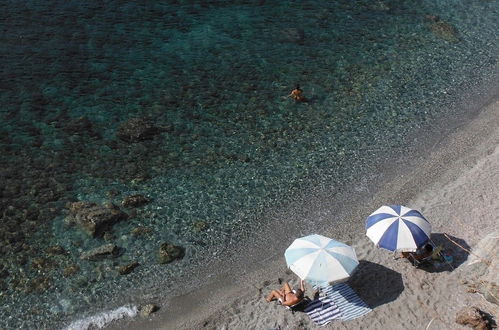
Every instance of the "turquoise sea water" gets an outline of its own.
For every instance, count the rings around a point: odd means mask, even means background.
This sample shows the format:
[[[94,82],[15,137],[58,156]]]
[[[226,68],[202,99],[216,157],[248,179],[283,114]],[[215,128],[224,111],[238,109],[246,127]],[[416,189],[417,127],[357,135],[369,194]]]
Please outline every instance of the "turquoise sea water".
[[[372,170],[374,155],[392,155],[425,138],[417,133],[438,119],[457,115],[447,106],[469,86],[479,84],[482,77],[497,71],[499,1],[490,1],[212,1],[8,1],[0,3],[0,121],[0,245],[2,256],[0,268],[0,328],[49,328],[62,325],[108,306],[119,306],[129,289],[167,283],[214,255],[220,254],[228,244],[256,232],[264,223],[266,210],[281,205],[312,183],[323,182],[342,184]],[[115,224],[111,233],[104,238],[91,238],[77,228],[64,224],[68,201],[113,202],[131,215],[128,220]],[[159,129],[148,140],[133,142],[117,138],[118,127],[132,118],[143,118]],[[121,248],[122,253],[116,258],[92,262],[78,259],[82,252],[110,241]],[[180,261],[164,265],[157,264],[157,251],[162,241],[184,246],[187,255]],[[134,210],[121,207],[122,198],[134,194],[146,195],[152,202]],[[300,104],[285,96],[299,83],[308,101]],[[135,261],[141,264],[129,275],[119,275],[116,267]],[[131,233],[137,227],[148,227],[146,235],[136,236]],[[62,246],[64,254],[54,254],[49,247]],[[74,274],[63,276],[68,266],[78,270]]]

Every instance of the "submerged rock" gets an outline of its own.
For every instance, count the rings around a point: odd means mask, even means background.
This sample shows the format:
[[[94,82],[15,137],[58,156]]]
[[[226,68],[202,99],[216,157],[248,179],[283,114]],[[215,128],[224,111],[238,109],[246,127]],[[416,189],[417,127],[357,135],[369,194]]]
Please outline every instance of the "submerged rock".
[[[194,232],[200,232],[204,231],[208,228],[208,224],[206,222],[202,221],[197,221],[193,223],[193,228]]]
[[[49,259],[41,257],[37,257],[33,259],[31,265],[33,269],[43,272],[45,272],[49,270],[54,268],[55,264],[55,262]]]
[[[119,274],[121,275],[125,275],[131,273],[136,267],[140,265],[138,262],[133,262],[126,265],[120,266],[118,269]]]
[[[283,42],[295,43],[301,45],[303,45],[305,41],[305,33],[303,29],[295,28],[286,28],[282,30],[280,35],[279,35],[278,39]]]
[[[94,237],[102,235],[104,231],[109,230],[112,225],[121,220],[127,219],[128,215],[112,204],[103,206],[90,202],[75,202],[70,204],[69,209],[69,214],[66,218],[65,221],[70,224],[76,224],[91,236]]]
[[[121,193],[117,190],[115,189],[111,189],[106,192],[106,194],[107,196],[113,198],[111,197],[115,197],[119,195]]]
[[[173,244],[168,243],[164,243],[160,245],[159,254],[159,263],[162,264],[169,263],[177,259],[180,259],[184,257],[185,253],[185,249],[182,247],[173,245]]]
[[[132,118],[120,125],[117,131],[117,136],[122,140],[128,142],[137,142],[146,140],[151,138],[160,131],[159,129],[147,120],[140,118]]]
[[[0,279],[0,297],[5,293],[6,293],[8,289],[8,285],[7,284],[4,280]]]
[[[140,226],[133,229],[132,228],[131,234],[136,237],[151,233],[152,231],[152,229],[148,227]]]
[[[31,292],[44,292],[51,288],[52,286],[52,282],[50,278],[46,277],[39,277],[37,278],[33,278],[35,279],[29,281],[25,291],[26,292],[30,293]]]
[[[386,3],[380,0],[376,0],[378,1],[373,1],[370,6],[369,6],[371,10],[380,11],[388,11],[391,9],[389,5]]]
[[[111,241],[115,239],[116,239],[115,235],[109,232],[105,232],[102,237],[105,241]]]
[[[147,198],[139,194],[135,195],[133,195],[125,197],[126,198],[122,201],[122,205],[125,207],[138,207],[146,204],[149,203],[150,200]]]
[[[38,277],[30,279],[27,277],[22,276],[15,279],[11,281],[11,285],[13,289],[19,292],[26,293],[32,293],[34,292],[39,293],[44,292],[52,288],[52,279],[48,277],[42,276],[44,277]]]
[[[77,273],[80,269],[80,268],[77,264],[73,264],[66,267],[63,271],[63,275],[64,277],[68,277],[72,276]]]
[[[46,253],[50,255],[66,255],[67,253],[64,249],[64,248],[58,245],[53,246],[49,247],[46,249]]]
[[[104,257],[115,256],[117,253],[118,247],[114,244],[106,244],[84,252],[80,255],[80,259],[85,260],[97,260]]]
[[[149,304],[142,306],[140,309],[140,316],[142,317],[146,317],[155,312],[159,309],[159,307],[153,304]]]
[[[426,18],[431,21],[430,26],[431,31],[437,36],[447,41],[452,42],[459,42],[459,34],[456,27],[446,22],[441,20],[438,16],[432,15],[428,15]]]
[[[65,123],[63,129],[66,133],[74,135],[75,134],[81,135],[83,134],[87,134],[91,136],[98,137],[99,135],[98,133],[94,131],[92,121],[87,118],[88,117],[83,116],[81,117],[71,119]]]
[[[8,277],[10,274],[8,270],[7,266],[3,265],[5,264],[0,264],[0,279],[4,279]]]

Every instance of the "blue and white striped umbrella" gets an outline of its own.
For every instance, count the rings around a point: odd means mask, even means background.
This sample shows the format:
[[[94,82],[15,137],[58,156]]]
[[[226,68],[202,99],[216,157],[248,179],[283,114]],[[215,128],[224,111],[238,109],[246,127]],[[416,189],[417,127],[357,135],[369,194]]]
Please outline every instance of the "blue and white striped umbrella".
[[[396,205],[394,206],[382,206],[368,217],[366,223],[366,234],[377,246],[391,251],[404,252],[411,252],[415,251],[429,240],[431,232],[431,225],[423,216],[420,212],[403,206]]]
[[[288,267],[297,275],[302,279],[315,286],[326,286],[347,279],[359,263],[353,248],[345,244],[320,235],[315,234],[297,239],[285,250],[285,257]]]

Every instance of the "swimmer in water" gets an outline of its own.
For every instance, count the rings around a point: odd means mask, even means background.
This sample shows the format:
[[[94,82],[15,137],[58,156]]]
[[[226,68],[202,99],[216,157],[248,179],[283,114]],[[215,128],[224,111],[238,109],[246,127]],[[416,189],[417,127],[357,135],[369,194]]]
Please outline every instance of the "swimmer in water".
[[[287,96],[292,98],[296,101],[299,102],[303,102],[305,101],[305,97],[301,94],[303,94],[303,92],[300,88],[300,86],[301,85],[297,84],[295,89],[291,91],[291,93]]]

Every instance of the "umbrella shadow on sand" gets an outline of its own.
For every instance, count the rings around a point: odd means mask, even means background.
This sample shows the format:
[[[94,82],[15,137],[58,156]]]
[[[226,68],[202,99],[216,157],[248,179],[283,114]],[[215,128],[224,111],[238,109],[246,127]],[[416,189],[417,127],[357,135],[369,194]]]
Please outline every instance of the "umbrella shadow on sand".
[[[443,255],[452,256],[452,261],[439,263],[438,262],[420,266],[419,268],[431,273],[437,273],[447,271],[452,271],[457,268],[461,265],[468,259],[470,247],[465,240],[448,234],[440,233],[431,233],[431,239],[432,243],[436,246],[441,246]]]
[[[360,260],[357,269],[349,280],[348,283],[357,294],[367,305],[373,309],[378,306],[394,301],[401,293],[404,289],[403,281],[401,274],[382,265],[374,263],[364,260]]]

